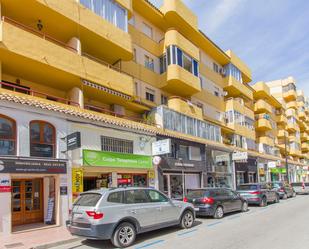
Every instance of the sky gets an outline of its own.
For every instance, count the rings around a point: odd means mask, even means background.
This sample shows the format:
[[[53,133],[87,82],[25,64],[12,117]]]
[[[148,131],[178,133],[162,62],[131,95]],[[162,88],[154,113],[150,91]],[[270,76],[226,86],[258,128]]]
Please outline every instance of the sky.
[[[198,17],[199,21],[199,27],[205,34],[225,51],[231,49],[251,68],[253,77],[253,83],[259,81],[267,81],[285,78],[292,75],[296,80],[296,84],[298,89],[304,90],[306,96],[309,96],[309,0],[182,0]],[[161,5],[163,0],[149,0],[157,6]]]

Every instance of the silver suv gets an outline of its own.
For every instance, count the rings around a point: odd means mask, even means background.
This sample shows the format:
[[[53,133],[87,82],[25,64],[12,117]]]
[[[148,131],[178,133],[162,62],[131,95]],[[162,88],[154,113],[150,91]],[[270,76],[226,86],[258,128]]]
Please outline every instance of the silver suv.
[[[170,226],[179,225],[183,228],[188,228],[192,227],[195,217],[195,212],[192,204],[187,203],[170,199],[160,192],[156,190],[148,188],[118,188],[116,189],[104,189],[85,192],[81,194],[74,204],[70,218],[67,222],[67,227],[71,234],[83,237],[89,239],[97,239],[105,240],[110,239],[115,247],[127,247],[133,244],[137,234]]]

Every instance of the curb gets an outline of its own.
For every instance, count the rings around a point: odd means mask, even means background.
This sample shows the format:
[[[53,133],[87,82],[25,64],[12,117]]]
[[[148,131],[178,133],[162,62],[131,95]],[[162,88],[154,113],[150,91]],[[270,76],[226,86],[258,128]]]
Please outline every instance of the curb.
[[[29,249],[46,249],[58,246],[67,244],[83,240],[79,238],[72,238],[70,239],[64,240],[50,243],[41,245],[35,246]]]

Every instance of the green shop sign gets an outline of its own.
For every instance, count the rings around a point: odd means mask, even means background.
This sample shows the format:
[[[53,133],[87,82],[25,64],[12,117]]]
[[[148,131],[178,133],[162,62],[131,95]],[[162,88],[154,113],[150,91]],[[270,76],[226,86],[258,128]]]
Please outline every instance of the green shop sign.
[[[129,168],[148,169],[152,169],[152,157],[150,156],[139,155],[131,154],[127,154],[111,152],[100,151],[88,150],[83,150],[83,164],[86,166],[101,166],[114,167]]]
[[[281,173],[282,174],[286,174],[286,168],[271,168],[271,173],[277,174]]]

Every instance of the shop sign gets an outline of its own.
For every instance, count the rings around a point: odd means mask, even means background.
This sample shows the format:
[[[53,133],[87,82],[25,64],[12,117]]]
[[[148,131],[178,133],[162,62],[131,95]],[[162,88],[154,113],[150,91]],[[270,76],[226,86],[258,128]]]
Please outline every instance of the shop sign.
[[[183,167],[194,167],[194,164],[192,163],[184,162],[180,161],[176,161],[175,164],[175,166],[180,167],[178,166]]]
[[[0,177],[0,193],[11,192],[11,183],[9,178],[7,177]]]
[[[79,193],[83,192],[83,170],[79,168],[72,168],[72,184],[73,200],[77,198]]]
[[[67,192],[67,186],[60,186],[60,195],[67,195],[68,190]]]
[[[230,158],[229,154],[225,154],[223,155],[217,155],[215,158],[215,162],[218,163],[225,162],[230,160]]]
[[[161,163],[162,159],[160,156],[154,156],[152,161],[154,165],[159,165]]]
[[[148,169],[152,168],[152,158],[153,157],[149,156],[130,154],[126,154],[111,152],[99,151],[87,150],[83,150],[83,164],[86,166],[103,166],[112,167],[129,168]]]
[[[248,153],[246,152],[236,152],[232,153],[232,160],[235,161],[247,160],[248,158]]]
[[[267,163],[268,168],[276,168],[277,164],[277,161],[271,161]]]
[[[171,139],[165,139],[163,140],[159,140],[152,143],[152,154],[153,156],[167,154],[171,153]]]
[[[81,133],[79,132],[75,132],[73,133],[68,135],[66,140],[67,142],[67,150],[70,151],[68,150],[73,150],[81,147]]]
[[[260,176],[264,176],[265,175],[265,171],[264,168],[259,168],[259,174]]]
[[[0,173],[28,173],[33,174],[31,173],[50,174],[65,174],[66,172],[66,162],[62,161],[37,160],[25,158],[16,158],[12,159],[4,158],[6,159],[2,158],[0,160]]]
[[[281,173],[282,174],[286,174],[286,168],[271,168],[271,173],[277,174]]]

